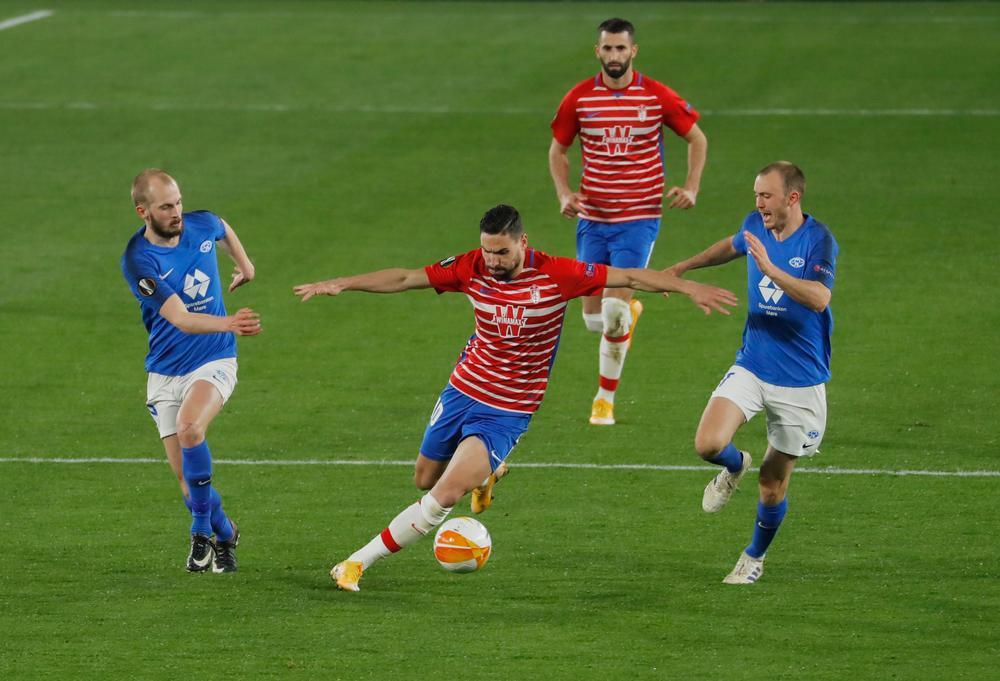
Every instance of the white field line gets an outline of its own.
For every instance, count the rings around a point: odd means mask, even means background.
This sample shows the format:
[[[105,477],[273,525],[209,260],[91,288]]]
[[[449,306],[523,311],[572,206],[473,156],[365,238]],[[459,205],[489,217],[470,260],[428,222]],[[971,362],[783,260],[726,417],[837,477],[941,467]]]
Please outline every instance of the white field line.
[[[698,465],[615,464],[531,462],[514,462],[513,467],[528,469],[564,469],[587,470],[685,472],[706,472],[719,470],[716,466]],[[1000,471],[982,470],[963,471],[870,469],[851,469],[834,467],[796,468],[796,473],[834,475],[904,476],[941,477],[971,477],[1000,478]],[[413,460],[349,460],[327,459],[283,460],[239,459],[215,459],[214,463],[222,465],[261,466],[413,466]],[[166,464],[166,458],[91,457],[67,458],[59,457],[0,457],[0,463],[65,464]]]
[[[436,115],[551,115],[552,111],[523,107],[488,108],[454,107],[445,105],[423,106],[374,105],[338,105],[324,104],[302,105],[274,103],[214,104],[198,104],[174,102],[127,103],[103,103],[87,101],[46,102],[36,101],[0,101],[0,110],[84,110],[204,111],[282,113],[308,112]],[[860,109],[830,108],[748,108],[744,109],[701,109],[701,114],[705,116],[749,117],[933,117],[1000,117],[1000,109],[988,108],[972,108],[968,109],[948,108],[939,109],[923,108]]]
[[[644,21],[662,20],[692,22],[772,24],[787,23],[857,24],[872,25],[901,23],[908,24],[959,24],[992,23],[1000,21],[999,15],[852,16],[848,15],[832,16],[764,16],[749,14],[729,14],[685,15],[652,13],[643,15]],[[249,11],[155,10],[111,10],[104,13],[109,17],[125,18],[205,19],[210,18],[316,18],[341,19],[345,16],[344,12],[275,11],[271,10]],[[564,13],[544,14],[521,12],[501,12],[488,15],[491,21],[553,21],[564,22],[571,16]],[[469,14],[452,12],[435,13],[436,19],[469,19]],[[408,13],[395,16],[379,14],[381,20],[393,19],[407,21],[413,19]],[[604,15],[575,12],[570,18],[577,19],[590,16],[599,21]]]
[[[705,115],[728,116],[813,116],[820,117],[824,116],[841,117],[912,117],[995,116],[1000,115],[1000,109],[938,109],[916,108],[878,109],[844,109],[822,108],[805,109],[787,108],[752,108],[748,109],[708,110],[701,111]]]
[[[0,31],[8,29],[23,24],[53,16],[54,10],[40,10],[31,13],[0,21]]]

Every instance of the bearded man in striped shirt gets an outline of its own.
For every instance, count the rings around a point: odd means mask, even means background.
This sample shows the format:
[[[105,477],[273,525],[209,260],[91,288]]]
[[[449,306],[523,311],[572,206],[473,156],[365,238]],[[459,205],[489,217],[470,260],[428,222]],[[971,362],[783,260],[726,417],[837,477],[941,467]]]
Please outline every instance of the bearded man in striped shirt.
[[[549,165],[563,216],[577,220],[577,260],[624,268],[647,267],[659,231],[665,182],[663,126],[688,142],[687,176],[683,186],[671,186],[666,192],[670,209],[694,207],[707,154],[707,139],[696,123],[700,115],[672,89],[634,70],[632,62],[638,52],[633,24],[617,17],[601,23],[595,51],[603,70],[578,84],[565,95],[552,122],[553,139],[549,150]],[[599,357],[599,389],[592,403],[591,425],[614,425],[614,401],[627,351],[642,307],[629,288],[608,290],[583,299],[583,317],[588,330],[602,333]],[[584,164],[579,191],[570,189],[568,149],[578,135]]]
[[[297,286],[293,290],[305,301],[317,295],[335,296],[348,290],[388,293],[433,287],[438,293],[463,292],[474,306],[476,333],[468,340],[446,387],[431,414],[416,463],[414,480],[418,489],[430,491],[396,516],[382,532],[331,570],[331,576],[341,590],[357,591],[362,572],[378,560],[413,543],[444,521],[454,506],[466,493],[473,492],[472,510],[478,513],[490,506],[493,486],[505,470],[505,461],[541,403],[555,357],[566,307],[571,298],[595,294],[604,288],[628,287],[657,292],[676,291],[689,296],[707,315],[714,310],[728,315],[727,305],[736,305],[736,295],[726,290],[681,279],[671,273],[642,269],[623,269],[551,256],[528,247],[520,215],[513,207],[501,204],[487,211],[480,223],[481,248],[419,269],[391,269]]]

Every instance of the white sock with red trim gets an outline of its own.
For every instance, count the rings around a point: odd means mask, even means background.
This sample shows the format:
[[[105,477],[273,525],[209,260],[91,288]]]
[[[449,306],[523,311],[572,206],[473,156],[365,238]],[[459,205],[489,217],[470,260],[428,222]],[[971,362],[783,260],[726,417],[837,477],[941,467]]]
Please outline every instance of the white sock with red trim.
[[[380,534],[375,536],[369,543],[351,555],[347,560],[361,562],[365,569],[380,559],[398,551],[414,543],[444,521],[453,508],[443,508],[428,491],[422,498],[399,513]]]
[[[632,317],[628,302],[617,298],[603,298],[602,303],[602,314],[604,322],[604,331],[600,345],[599,370],[599,389],[596,397],[607,401],[613,404],[629,345]]]

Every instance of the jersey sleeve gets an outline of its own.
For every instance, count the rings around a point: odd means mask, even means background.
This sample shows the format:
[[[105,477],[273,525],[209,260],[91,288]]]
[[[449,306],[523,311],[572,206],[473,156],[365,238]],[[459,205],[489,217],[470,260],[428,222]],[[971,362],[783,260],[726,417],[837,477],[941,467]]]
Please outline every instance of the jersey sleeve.
[[[561,146],[570,147],[580,128],[576,112],[576,87],[563,98],[551,123],[553,137]]]
[[[599,293],[606,287],[608,267],[602,264],[586,263],[573,259],[561,257],[552,257],[545,268],[545,272],[556,282],[564,299],[568,300],[577,297],[595,295]]]
[[[818,281],[824,285],[832,291],[835,279],[836,259],[839,248],[831,233],[827,232],[812,245],[807,260],[803,279]]]
[[[743,224],[741,226],[733,236],[732,241],[733,248],[742,255],[748,255],[748,250],[744,233],[746,231],[752,231],[752,223],[755,213],[750,213],[744,220]]]
[[[213,234],[214,240],[218,241],[226,237],[225,225],[222,219],[217,215],[213,213],[209,213],[212,219],[212,225],[215,230]]]
[[[475,251],[461,255],[449,257],[439,262],[425,267],[424,269],[430,283],[438,294],[449,292],[461,292],[471,278]]]
[[[219,241],[225,237],[225,226],[221,218],[214,213],[208,210],[197,210],[187,214],[197,218],[197,223],[199,230],[203,230],[208,232],[210,237],[215,241]]]
[[[175,293],[166,280],[162,279],[155,263],[152,259],[140,254],[126,252],[122,259],[122,268],[124,277],[132,292],[143,307],[148,307],[154,311],[158,311],[165,301]]]
[[[693,107],[672,89],[656,81],[651,81],[648,86],[656,95],[660,103],[663,119],[663,124],[679,136],[685,137],[701,116]]]

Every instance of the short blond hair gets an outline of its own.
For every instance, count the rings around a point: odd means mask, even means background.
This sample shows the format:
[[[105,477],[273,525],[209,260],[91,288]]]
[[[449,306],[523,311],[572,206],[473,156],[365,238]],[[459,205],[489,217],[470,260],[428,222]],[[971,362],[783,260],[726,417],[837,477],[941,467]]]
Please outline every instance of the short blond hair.
[[[139,173],[133,180],[131,192],[131,197],[134,205],[149,204],[151,191],[151,181],[155,179],[165,183],[170,183],[177,184],[173,177],[161,169],[157,168],[148,168]]]
[[[800,196],[804,196],[806,185],[806,181],[803,171],[794,163],[787,161],[777,161],[766,166],[758,172],[758,177],[773,172],[778,173],[782,179],[784,189],[786,196],[793,191],[797,191]]]

